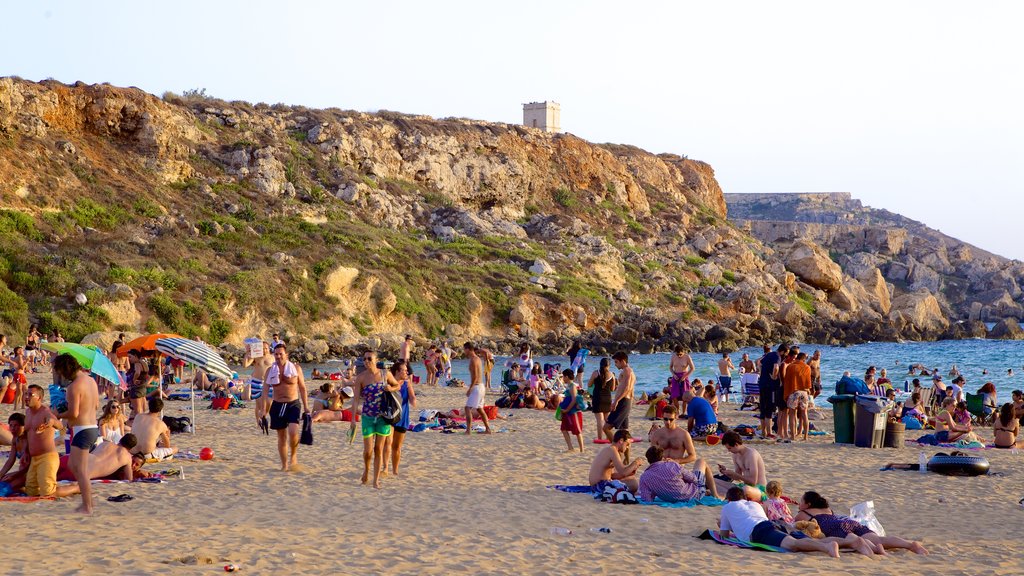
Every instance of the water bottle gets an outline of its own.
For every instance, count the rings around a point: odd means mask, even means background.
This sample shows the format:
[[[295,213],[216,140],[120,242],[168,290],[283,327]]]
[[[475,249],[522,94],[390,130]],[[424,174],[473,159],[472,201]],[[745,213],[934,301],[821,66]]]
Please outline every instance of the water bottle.
[[[590,532],[597,533],[603,533],[607,534],[612,532],[612,529],[607,527],[598,527],[596,528],[592,528],[591,527]]]
[[[927,472],[927,459],[924,452],[922,450],[919,455],[919,472],[923,474]]]
[[[573,532],[570,529],[562,527],[553,527],[549,530],[552,535],[567,536],[572,535]]]

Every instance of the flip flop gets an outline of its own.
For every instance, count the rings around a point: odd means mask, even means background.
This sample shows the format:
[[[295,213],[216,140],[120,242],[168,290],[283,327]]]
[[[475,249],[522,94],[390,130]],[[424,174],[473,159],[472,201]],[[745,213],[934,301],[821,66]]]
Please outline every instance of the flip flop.
[[[125,502],[130,501],[134,499],[132,495],[126,494],[119,494],[121,495],[107,497],[107,500],[111,502]]]

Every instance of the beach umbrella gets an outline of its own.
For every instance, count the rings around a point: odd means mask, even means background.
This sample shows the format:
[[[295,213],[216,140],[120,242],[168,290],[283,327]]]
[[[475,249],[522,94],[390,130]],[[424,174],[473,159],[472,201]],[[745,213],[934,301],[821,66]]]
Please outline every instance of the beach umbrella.
[[[125,383],[120,374],[105,354],[95,346],[64,342],[41,343],[39,348],[59,354],[68,354],[75,358],[84,369],[88,370],[98,377],[120,386]]]
[[[204,343],[179,337],[158,338],[155,342],[155,349],[168,356],[187,362],[211,374],[231,380],[233,373],[221,356],[209,346]],[[196,428],[195,413],[194,384],[190,382],[190,395],[192,406],[192,429],[194,434]]]
[[[121,358],[126,357],[131,349],[138,350],[144,353],[155,353],[157,350],[155,345],[157,340],[165,338],[182,338],[178,335],[173,333],[156,333],[138,337],[127,342],[117,349],[117,356]]]

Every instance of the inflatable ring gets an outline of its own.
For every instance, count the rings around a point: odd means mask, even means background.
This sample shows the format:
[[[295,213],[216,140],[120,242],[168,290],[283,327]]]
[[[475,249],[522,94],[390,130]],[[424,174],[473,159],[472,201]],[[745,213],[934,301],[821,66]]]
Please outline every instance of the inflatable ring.
[[[990,466],[988,460],[979,456],[973,456],[958,452],[952,454],[938,453],[929,460],[927,464],[928,471],[951,476],[975,476],[988,474]]]

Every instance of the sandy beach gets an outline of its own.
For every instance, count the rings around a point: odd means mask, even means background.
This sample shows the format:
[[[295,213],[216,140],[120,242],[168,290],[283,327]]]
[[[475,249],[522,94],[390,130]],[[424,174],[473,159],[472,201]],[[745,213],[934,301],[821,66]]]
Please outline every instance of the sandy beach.
[[[921,540],[933,554],[923,557],[902,550],[874,561],[850,552],[837,561],[822,554],[780,554],[737,549],[693,538],[715,524],[720,508],[681,509],[603,504],[587,496],[548,490],[550,484],[585,484],[589,464],[599,446],[588,443],[595,433],[591,415],[585,420],[586,453],[568,454],[551,412],[502,410],[509,418],[493,426],[508,432],[469,436],[434,432],[410,433],[405,445],[401,478],[385,477],[383,491],[360,485],[361,444],[345,442],[346,423],[316,424],[314,446],[300,446],[301,473],[278,472],[275,441],[257,430],[251,410],[211,411],[197,410],[197,434],[177,434],[172,439],[184,451],[212,447],[217,457],[209,462],[184,460],[146,465],[150,470],[182,467],[185,475],[162,484],[95,485],[96,514],[88,519],[71,515],[78,498],[30,503],[0,502],[6,532],[24,545],[6,545],[0,559],[6,574],[214,574],[230,563],[249,574],[449,574],[682,573],[755,574],[783,569],[788,574],[813,574],[826,570],[849,574],[1022,574],[1024,563],[1015,549],[1024,512],[1016,503],[1024,494],[1024,457],[993,449],[982,452],[1001,476],[962,478],[878,470],[885,462],[917,462],[916,448],[874,450],[834,446],[831,437],[818,437],[805,444],[755,444],[766,460],[770,479],[780,480],[791,498],[814,488],[831,500],[838,513],[863,500],[874,500],[879,520],[890,534]],[[420,408],[450,409],[461,405],[465,390],[419,388]],[[714,463],[730,461],[724,447],[698,444],[698,454]],[[727,412],[723,418],[728,424],[754,422],[749,413]],[[166,415],[187,415],[185,402],[168,402]],[[124,492],[135,497],[128,503],[110,503],[105,498]],[[635,419],[634,432],[644,436],[651,423]],[[554,536],[551,527],[570,527],[573,536]],[[610,527],[611,534],[589,532],[593,527]],[[12,409],[5,404],[0,412],[5,422]],[[32,378],[45,385],[42,374]]]

